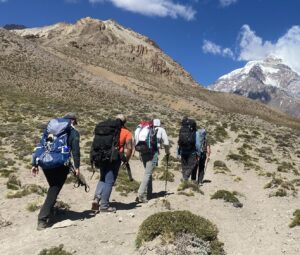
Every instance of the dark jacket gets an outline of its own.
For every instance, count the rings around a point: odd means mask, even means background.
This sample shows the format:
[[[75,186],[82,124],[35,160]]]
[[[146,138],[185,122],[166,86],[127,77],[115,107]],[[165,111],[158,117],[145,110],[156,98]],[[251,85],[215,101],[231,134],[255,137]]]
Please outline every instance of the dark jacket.
[[[80,135],[78,131],[74,128],[72,126],[70,133],[70,134],[68,138],[68,145],[70,148],[72,155],[74,163],[74,166],[75,168],[79,168],[80,166],[80,145],[79,147],[80,139]]]

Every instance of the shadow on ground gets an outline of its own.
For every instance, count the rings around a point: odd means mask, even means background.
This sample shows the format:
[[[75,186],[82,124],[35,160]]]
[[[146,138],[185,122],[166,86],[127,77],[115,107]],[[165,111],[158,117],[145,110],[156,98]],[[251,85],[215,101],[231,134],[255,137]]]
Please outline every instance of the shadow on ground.
[[[92,210],[86,210],[82,212],[78,212],[70,210],[60,210],[62,211],[58,211],[51,221],[51,225],[53,225],[57,223],[68,219],[72,221],[75,221],[89,219],[96,216]]]

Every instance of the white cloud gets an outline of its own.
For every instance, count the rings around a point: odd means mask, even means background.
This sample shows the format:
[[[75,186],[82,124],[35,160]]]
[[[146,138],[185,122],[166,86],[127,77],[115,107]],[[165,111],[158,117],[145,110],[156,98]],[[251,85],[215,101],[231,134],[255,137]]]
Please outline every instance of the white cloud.
[[[228,57],[236,60],[243,61],[262,60],[270,56],[272,56],[280,59],[294,70],[300,74],[300,26],[296,25],[291,27],[285,34],[276,41],[272,42],[267,40],[264,40],[260,37],[256,35],[255,31],[251,30],[250,25],[243,25],[239,34],[238,39],[238,46],[235,53],[229,48],[225,48],[212,42],[208,40],[204,40],[202,47],[203,52],[224,57]]]
[[[215,55],[221,55],[219,56],[234,58],[234,55],[231,49],[227,48],[223,48],[220,46],[208,40],[204,40],[203,42],[202,49],[204,53],[209,53]]]
[[[173,0],[88,0],[92,3],[96,3],[111,2],[115,6],[122,9],[133,12],[138,13],[149,16],[169,17],[176,18],[180,17],[185,19],[189,21],[195,19],[196,12],[191,6],[174,3]]]
[[[238,58],[240,60],[248,61],[252,60],[263,59],[270,55],[278,58],[282,59],[284,63],[288,65],[300,74],[300,63],[299,59],[300,55],[300,26],[294,26],[289,29],[286,34],[281,37],[275,42],[265,41],[254,33],[248,25],[244,25],[241,30],[240,36],[239,40],[240,40],[239,44],[240,50]]]
[[[222,7],[226,7],[236,3],[238,0],[219,0],[219,2]]]

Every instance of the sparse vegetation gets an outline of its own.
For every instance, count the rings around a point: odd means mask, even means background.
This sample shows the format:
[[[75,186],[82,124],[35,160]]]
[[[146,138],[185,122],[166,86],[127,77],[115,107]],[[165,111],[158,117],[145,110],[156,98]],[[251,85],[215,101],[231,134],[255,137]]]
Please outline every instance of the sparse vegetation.
[[[20,198],[24,196],[26,196],[33,193],[43,196],[47,191],[47,189],[39,185],[33,184],[26,184],[28,185],[24,185],[20,190],[10,192],[5,196],[10,199],[15,198]]]
[[[141,225],[138,232],[136,240],[136,246],[139,247],[144,243],[152,240],[159,236],[164,240],[174,241],[176,237],[177,237],[183,233],[190,234],[194,235],[201,240],[209,242],[210,246],[210,254],[219,255],[224,254],[223,248],[223,244],[218,241],[217,237],[218,231],[216,226],[212,223],[206,219],[199,216],[195,215],[188,211],[176,211],[172,212],[163,212],[154,214],[148,217]]]
[[[286,196],[289,194],[290,194],[294,196],[297,194],[297,191],[295,187],[294,186],[293,182],[289,181],[286,181],[281,178],[277,177],[273,177],[273,179],[263,187],[266,189],[277,189],[277,190],[270,193],[269,196],[270,197],[277,196],[281,197]]]
[[[62,210],[67,211],[71,209],[69,208],[71,208],[69,204],[60,200],[56,201],[56,202],[54,206],[55,210]]]
[[[229,136],[224,126],[223,125],[221,126],[222,125],[217,125],[214,130],[213,134],[210,135],[217,141],[215,142],[219,142],[223,143],[225,139],[227,139]],[[213,144],[212,141],[211,144]]]
[[[120,169],[116,184],[116,191],[121,192],[119,193],[123,196],[127,196],[129,192],[137,193],[140,183],[134,180],[132,181],[130,181],[127,174],[125,170]]]
[[[7,189],[18,190],[21,188],[21,182],[15,174],[11,174],[10,173],[9,178],[6,185],[7,187]]]
[[[237,176],[237,177],[234,178],[235,183],[236,182],[238,182],[242,181],[242,178]]]
[[[159,198],[161,199],[157,199],[155,202],[155,206],[160,206],[168,210],[171,210],[171,204],[169,200],[165,198]]]
[[[173,173],[169,170],[167,174],[167,172],[166,169],[160,167],[156,167],[153,172],[153,179],[157,179],[163,181],[165,181],[167,179],[168,182],[174,182],[174,177],[175,177]]]
[[[26,209],[28,210],[26,211],[33,212],[39,209],[41,207],[39,206],[38,206],[36,202],[31,203],[27,204]]]
[[[64,250],[64,246],[65,245],[61,244],[60,245],[56,247],[52,247],[48,249],[44,249],[38,254],[41,255],[72,255],[73,253],[68,252]]]
[[[300,226],[300,209],[298,209],[294,211],[293,215],[294,217],[292,221],[289,225],[290,228],[297,227],[295,226]]]
[[[8,226],[12,225],[12,222],[9,221],[4,219],[0,216],[0,229]]]
[[[227,167],[226,163],[220,160],[216,160],[214,163],[214,166],[213,164],[215,172],[213,173],[217,174],[219,173],[226,174],[228,172],[230,172],[229,168]]]
[[[224,190],[219,190],[215,192],[211,197],[211,199],[222,199],[226,202],[235,203],[235,202],[239,202],[238,198],[236,196],[238,193],[235,191],[231,192]]]
[[[196,193],[204,194],[204,192],[202,191],[197,183],[193,181],[182,181],[179,186],[177,190],[182,193],[179,194],[181,194],[191,196],[195,195],[191,193],[191,191],[198,192]],[[185,192],[182,191],[187,191],[185,190],[189,190],[189,193]]]
[[[281,163],[278,167],[277,170],[279,172],[289,173],[287,172],[294,172],[295,175],[299,175],[299,173],[290,162],[284,162],[286,161],[282,162]]]

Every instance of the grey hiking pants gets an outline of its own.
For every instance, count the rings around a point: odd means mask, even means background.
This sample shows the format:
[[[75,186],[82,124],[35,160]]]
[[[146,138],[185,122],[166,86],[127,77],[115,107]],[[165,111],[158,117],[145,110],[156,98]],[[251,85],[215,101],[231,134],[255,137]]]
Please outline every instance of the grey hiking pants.
[[[193,154],[183,155],[181,157],[182,171],[182,175],[184,180],[188,180],[195,168],[197,168],[197,157],[196,153],[191,153]]]
[[[148,199],[151,197],[152,193],[152,174],[153,170],[157,163],[157,157],[156,153],[154,156],[151,154],[141,154],[141,159],[143,163],[143,165],[145,169],[143,178],[138,191],[138,196],[145,199],[148,198]]]

